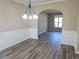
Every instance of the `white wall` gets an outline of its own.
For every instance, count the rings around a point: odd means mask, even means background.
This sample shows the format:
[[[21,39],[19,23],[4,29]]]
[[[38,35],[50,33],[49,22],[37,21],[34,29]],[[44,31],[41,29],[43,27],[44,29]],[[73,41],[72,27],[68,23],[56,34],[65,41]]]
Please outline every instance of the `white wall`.
[[[43,12],[39,14],[38,27],[38,33],[40,34],[48,31],[47,30],[48,25],[47,20],[48,18],[46,13],[44,12]]]

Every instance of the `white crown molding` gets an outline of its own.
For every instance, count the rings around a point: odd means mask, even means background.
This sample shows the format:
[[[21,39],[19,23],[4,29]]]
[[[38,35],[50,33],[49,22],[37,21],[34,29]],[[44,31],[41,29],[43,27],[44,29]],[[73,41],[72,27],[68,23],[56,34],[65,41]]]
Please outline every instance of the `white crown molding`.
[[[46,4],[58,2],[62,2],[66,0],[62,0],[60,1],[53,1],[45,2],[37,4],[32,5],[34,6],[45,5]]]
[[[43,5],[51,3],[60,2],[67,1],[65,0],[54,0],[56,1],[52,1],[40,3],[33,4],[32,6],[36,6]],[[14,1],[24,5],[26,5],[26,4],[20,1],[16,0],[14,0]]]

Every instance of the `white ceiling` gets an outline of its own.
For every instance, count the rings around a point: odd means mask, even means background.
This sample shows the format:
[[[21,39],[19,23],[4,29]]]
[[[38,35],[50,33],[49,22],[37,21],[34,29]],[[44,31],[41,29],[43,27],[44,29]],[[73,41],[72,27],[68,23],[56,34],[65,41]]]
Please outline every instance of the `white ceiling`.
[[[64,0],[31,0],[31,2],[33,6],[38,5],[46,4],[56,2],[66,1]],[[15,1],[22,4],[27,5],[28,5],[28,1],[30,0],[13,0]]]

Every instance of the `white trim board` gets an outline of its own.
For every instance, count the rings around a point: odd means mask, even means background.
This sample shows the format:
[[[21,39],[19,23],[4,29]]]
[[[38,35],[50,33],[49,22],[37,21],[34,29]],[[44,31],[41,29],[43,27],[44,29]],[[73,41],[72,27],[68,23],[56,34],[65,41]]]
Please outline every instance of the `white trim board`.
[[[77,37],[76,44],[74,48],[75,48],[75,53],[78,54],[79,54],[79,48],[77,47],[78,43],[78,38],[79,40],[78,35],[78,31],[76,37]]]

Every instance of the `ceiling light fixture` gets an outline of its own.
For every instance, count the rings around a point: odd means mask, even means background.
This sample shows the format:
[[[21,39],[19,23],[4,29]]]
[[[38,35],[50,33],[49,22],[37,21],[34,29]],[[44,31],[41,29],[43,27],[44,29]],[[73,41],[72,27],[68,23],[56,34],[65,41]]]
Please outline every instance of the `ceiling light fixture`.
[[[38,19],[38,16],[33,9],[31,5],[31,0],[29,0],[29,5],[27,9],[23,15],[22,17],[24,20],[28,20],[26,19],[30,20],[34,19]]]

